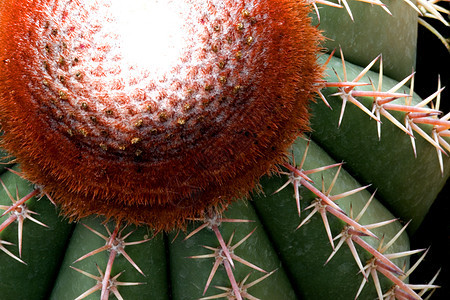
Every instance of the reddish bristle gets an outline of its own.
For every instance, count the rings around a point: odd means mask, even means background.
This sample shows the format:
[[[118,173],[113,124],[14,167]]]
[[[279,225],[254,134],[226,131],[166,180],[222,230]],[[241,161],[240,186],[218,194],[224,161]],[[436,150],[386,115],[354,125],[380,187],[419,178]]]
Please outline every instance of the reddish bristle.
[[[300,133],[308,128],[308,104],[322,71],[315,61],[321,36],[317,29],[310,25],[310,7],[303,0],[199,1],[183,17],[192,35],[170,72],[155,78],[151,70],[126,60],[114,43],[117,32],[111,32],[106,20],[115,18],[106,7],[111,1],[42,1],[6,0],[0,6],[1,19],[0,30],[0,112],[4,147],[18,158],[26,178],[39,185],[62,207],[65,214],[79,218],[92,214],[138,223],[147,223],[159,230],[182,226],[187,218],[199,217],[207,207],[223,208],[231,201],[248,193],[260,177],[285,160],[285,151]],[[149,29],[135,28],[144,40]]]

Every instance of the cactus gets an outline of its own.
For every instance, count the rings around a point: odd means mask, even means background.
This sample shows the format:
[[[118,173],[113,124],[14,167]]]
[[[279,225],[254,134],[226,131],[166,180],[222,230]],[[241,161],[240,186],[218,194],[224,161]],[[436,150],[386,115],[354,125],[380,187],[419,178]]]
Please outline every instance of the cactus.
[[[232,20],[235,31],[247,33],[247,25],[262,21],[253,18],[251,8],[267,5],[269,15],[282,26],[300,25],[290,19],[293,13],[313,15],[313,21],[328,39],[322,44],[331,51],[318,55],[317,42],[323,39],[313,26],[303,24],[307,38],[275,30],[276,46],[266,46],[272,60],[281,54],[281,68],[272,68],[281,78],[252,69],[266,84],[256,86],[255,94],[267,108],[260,117],[268,128],[241,123],[259,133],[243,132],[223,160],[226,167],[205,161],[202,170],[190,161],[211,155],[189,157],[179,165],[163,164],[154,168],[173,177],[184,167],[194,174],[190,183],[200,184],[201,193],[176,178],[170,178],[169,187],[160,188],[166,179],[153,179],[156,175],[141,175],[131,167],[115,172],[110,184],[94,177],[84,178],[85,186],[71,186],[72,179],[59,171],[65,163],[49,151],[63,144],[36,149],[53,139],[25,117],[27,110],[17,118],[10,113],[17,97],[27,98],[8,75],[20,82],[23,75],[16,69],[10,70],[9,54],[2,50],[2,73],[0,77],[0,118],[5,135],[2,143],[17,159],[5,152],[1,172],[0,207],[4,212],[0,219],[0,282],[2,299],[221,299],[407,299],[422,299],[434,293],[436,276],[416,285],[409,283],[409,276],[424,258],[427,249],[410,249],[409,235],[417,231],[434,201],[450,175],[449,145],[450,115],[439,112],[442,88],[439,83],[435,93],[422,99],[414,93],[413,87],[418,15],[411,4],[397,0],[385,5],[376,0],[374,8],[364,3],[341,3],[346,8],[325,7],[314,10],[320,2],[284,1],[254,1],[247,7],[244,1],[219,1],[228,5],[235,3],[242,22]],[[0,5],[1,43],[7,44],[8,30],[7,21],[33,19],[38,30],[49,31],[49,41],[57,40],[59,32],[32,15],[33,5],[24,1],[2,1]],[[142,139],[133,135],[127,148],[132,156],[119,144],[114,157],[139,163],[148,159]],[[291,47],[290,41],[306,44],[307,55],[276,52],[277,47]],[[297,100],[300,88],[307,99],[316,92],[316,101],[310,104],[310,130],[306,123],[306,99]],[[250,95],[239,81],[226,95],[234,99]],[[190,120],[159,111],[157,118],[163,123],[174,118],[180,127]],[[101,143],[93,153],[103,159],[115,143]],[[82,139],[90,134],[87,130],[75,132],[68,126],[65,138]],[[63,73],[58,82],[49,82],[36,75],[43,90],[68,80]],[[420,1],[418,7],[442,17],[435,9],[438,4]],[[90,161],[84,165],[70,165],[77,171],[102,166],[102,162]],[[292,75],[303,67],[305,85],[291,89],[300,80]],[[133,134],[146,126],[143,119],[132,119]],[[149,181],[149,188],[136,189],[139,175]],[[62,55],[54,64],[63,70],[70,62]],[[263,36],[244,36],[247,47]],[[69,101],[70,94],[60,89],[58,101]],[[118,205],[110,195],[131,196]],[[234,59],[245,61],[247,52],[238,50]],[[212,93],[215,88],[206,82],[201,93]],[[89,111],[93,104],[81,102],[79,111]],[[279,105],[269,105],[278,95],[283,95]],[[221,139],[214,151],[229,146]],[[23,7],[20,18],[10,12]],[[41,69],[51,74],[52,67],[44,64]],[[106,108],[106,119],[115,114]],[[202,106],[207,112],[211,104],[203,102]],[[28,125],[36,131],[22,132]],[[297,61],[311,60],[302,67]],[[252,143],[238,144],[247,137]],[[228,80],[218,77],[224,87]],[[61,53],[69,46],[62,42]],[[205,125],[201,134],[209,134]],[[24,52],[17,56],[26,61]],[[90,196],[98,202],[85,201]],[[21,148],[22,137],[28,140]],[[79,2],[66,1],[69,6]],[[34,38],[30,29],[29,40]]]

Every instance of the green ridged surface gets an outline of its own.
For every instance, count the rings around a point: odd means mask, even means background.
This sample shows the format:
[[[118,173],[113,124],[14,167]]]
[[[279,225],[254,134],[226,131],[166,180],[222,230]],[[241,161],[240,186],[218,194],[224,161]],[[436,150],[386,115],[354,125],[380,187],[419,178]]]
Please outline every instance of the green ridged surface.
[[[15,260],[0,251],[0,265],[2,269],[0,273],[0,298],[5,300],[14,299],[46,299],[53,286],[55,277],[59,270],[62,258],[63,258],[72,227],[57,214],[57,210],[45,196],[39,200],[33,198],[26,203],[29,209],[39,214],[31,216],[48,226],[48,228],[34,223],[28,219],[24,220],[22,258],[26,265]],[[20,198],[32,191],[32,185],[11,172],[6,172],[0,176],[10,193],[15,197],[17,188]],[[17,246],[3,245],[15,255],[19,257],[18,244],[18,223],[13,223],[0,233],[0,239],[13,243]],[[4,190],[0,187],[0,205],[11,205],[11,201]],[[0,219],[0,223],[10,216],[8,214]]]
[[[298,215],[292,188],[287,188],[276,194],[272,194],[285,182],[286,178],[274,177],[270,179],[266,178],[262,180],[265,196],[253,196],[255,206],[283,262],[287,267],[290,277],[302,299],[354,299],[363,278],[358,274],[359,270],[348,248],[345,244],[328,264],[324,265],[332,251],[320,215],[316,214],[309,223],[296,230],[302,219],[308,215],[309,211],[303,211],[300,219]],[[326,153],[315,144],[311,142],[304,168],[306,170],[335,163]],[[361,224],[369,224],[391,219],[395,217],[375,199],[369,207],[361,220]],[[371,196],[366,190],[340,200],[336,202],[349,214],[351,205],[356,216]],[[343,169],[340,174],[336,185],[330,194],[335,195],[362,186]],[[327,171],[315,174],[311,176],[317,185],[321,186],[322,179],[327,190],[338,168],[336,168]],[[396,222],[379,230],[372,230],[376,234],[389,239],[397,233],[401,227],[400,223]],[[409,239],[405,233],[389,251],[404,251],[409,249]],[[307,142],[299,138],[293,149],[296,161],[300,162]],[[334,216],[328,215],[333,236],[338,235],[343,227],[343,223],[337,220]],[[303,208],[307,207],[315,197],[312,193],[302,188],[301,199],[301,204]],[[371,283],[366,286],[360,299],[372,299],[376,297],[374,287]],[[363,265],[369,257],[365,251],[359,251]],[[377,247],[379,242],[372,238],[366,238],[368,242]],[[402,265],[404,261],[397,261],[397,265]],[[384,281],[385,287],[390,285]]]
[[[121,282],[133,282],[142,284],[136,286],[120,287],[120,293],[126,299],[169,299],[169,291],[167,278],[167,261],[165,251],[165,244],[162,235],[153,236],[149,229],[145,227],[140,227],[127,238],[124,242],[132,242],[152,238],[151,241],[138,245],[125,246],[125,251],[141,269],[146,276],[139,273],[126,259],[123,255],[118,255],[115,259],[111,273],[113,277],[119,273],[124,272],[117,280]],[[77,224],[65,253],[65,257],[52,292],[50,299],[74,299],[96,285],[96,281],[69,267],[72,266],[96,276],[100,276],[96,266],[97,264],[104,273],[109,256],[108,250],[102,252],[75,263],[74,261],[86,254],[105,245],[106,241],[81,224]],[[105,227],[101,224],[102,220],[98,218],[87,218],[80,222],[108,237]],[[84,299],[100,299],[100,290],[92,294]],[[130,226],[124,230],[123,236],[136,228]],[[110,231],[114,229],[113,224],[109,224]]]
[[[225,218],[251,220],[251,223],[224,223],[220,226],[220,230],[226,243],[234,231],[235,233],[231,246],[235,244],[256,228],[255,232],[241,245],[235,250],[235,254],[263,269],[267,272],[277,271],[269,277],[248,290],[252,296],[262,299],[296,299],[295,294],[277,254],[266,234],[264,226],[260,221],[251,204],[240,200],[232,206],[225,214]],[[170,260],[173,295],[174,299],[192,299],[202,296],[206,282],[214,262],[214,258],[204,259],[195,259],[187,257],[213,253],[212,251],[201,247],[204,245],[216,248],[220,245],[211,229],[205,229],[184,242],[185,234],[180,234],[170,246]],[[250,283],[265,275],[246,266],[235,260],[235,276],[237,282],[242,281],[247,274],[252,273],[246,283]],[[206,294],[207,297],[222,292],[212,286],[222,286],[229,287],[230,284],[222,265],[219,270]],[[189,227],[188,233],[201,224],[201,223]],[[168,238],[173,239],[175,234],[171,234]]]
[[[382,53],[384,62],[384,70],[387,75],[400,81],[411,73],[415,67],[418,19],[417,12],[402,0],[383,1],[392,14],[392,17],[379,6],[370,7],[370,4],[354,1],[347,1],[354,17],[353,22],[346,10],[323,5],[319,10],[321,19],[319,28],[327,38],[324,45],[330,50],[342,48],[346,60],[361,66],[365,66],[375,57]]]
[[[323,104],[321,100],[311,106],[312,110],[312,138],[334,158],[345,161],[347,169],[361,182],[365,184],[372,184],[376,188],[379,199],[389,207],[395,215],[406,221],[412,220],[408,230],[411,234],[416,230],[423,220],[434,200],[450,175],[450,159],[444,155],[444,174],[441,176],[436,149],[419,135],[415,133],[415,142],[417,146],[417,157],[415,159],[410,137],[384,117],[381,118],[381,141],[377,135],[376,122],[354,105],[348,102],[341,126],[337,128],[342,102],[341,98],[329,96],[337,91],[335,88],[323,91],[333,109],[331,110]],[[364,69],[346,62],[348,80],[352,80]],[[377,87],[378,83],[378,74],[370,71],[362,82],[370,83],[369,78]],[[329,62],[329,69],[343,70],[340,59],[334,58]],[[383,77],[383,91],[387,90],[394,86],[397,82],[387,77]],[[327,80],[331,82],[339,81],[332,70],[327,72]],[[370,110],[373,99],[362,98],[361,100]],[[392,113],[403,123],[403,113]],[[358,87],[358,90],[372,90],[372,86]],[[398,92],[409,94],[409,89],[402,87]],[[430,126],[422,126],[427,132],[431,132]],[[413,103],[421,101],[416,95]],[[405,100],[396,100],[395,103],[402,104]],[[339,70],[339,75],[342,79],[343,74]]]

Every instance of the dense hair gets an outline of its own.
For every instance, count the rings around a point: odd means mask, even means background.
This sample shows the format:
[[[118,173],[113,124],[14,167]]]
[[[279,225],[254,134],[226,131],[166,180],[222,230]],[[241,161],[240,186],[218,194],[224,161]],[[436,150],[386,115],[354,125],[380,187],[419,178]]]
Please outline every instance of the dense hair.
[[[186,30],[191,33],[179,58],[168,73],[158,76],[143,67],[128,65],[115,44],[116,33],[108,31],[109,9],[100,6],[111,1],[5,0],[0,5],[0,120],[3,132],[2,146],[17,158],[27,179],[40,185],[61,207],[64,214],[74,219],[96,214],[123,221],[148,224],[158,230],[167,230],[184,225],[187,218],[199,217],[208,208],[223,210],[231,201],[247,195],[255,186],[261,176],[273,170],[275,165],[285,160],[287,149],[300,134],[308,129],[308,103],[312,98],[322,71],[316,62],[321,36],[308,17],[310,5],[298,0],[199,0],[186,11]],[[151,28],[142,29],[142,40]]]

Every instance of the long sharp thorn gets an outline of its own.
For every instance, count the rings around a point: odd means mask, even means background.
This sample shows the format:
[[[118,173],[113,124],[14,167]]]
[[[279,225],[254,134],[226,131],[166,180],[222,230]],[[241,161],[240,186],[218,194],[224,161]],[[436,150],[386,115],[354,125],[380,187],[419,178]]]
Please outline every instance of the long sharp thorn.
[[[329,188],[326,192],[327,195],[329,195],[336,182],[342,168],[342,165],[340,165],[334,177],[333,178],[331,183],[330,184]],[[322,182],[324,185],[324,182],[322,178]],[[323,186],[323,190],[325,190],[324,188]]]
[[[435,92],[423,100],[419,103],[414,106],[422,107],[426,105],[439,95],[445,88],[444,86],[443,88],[439,89]]]
[[[253,220],[243,219],[233,219],[221,218],[221,222],[238,223],[250,223],[254,222]]]
[[[35,212],[29,211],[27,212],[30,213],[26,215],[26,218],[37,224],[47,228],[49,228],[49,226],[45,224],[30,216],[29,214],[36,214]]]
[[[109,249],[109,246],[107,245],[105,245],[84,255],[73,262],[74,263],[76,263],[87,258],[88,257],[92,256],[96,254]]]
[[[430,285],[434,283],[434,282],[437,278],[438,277],[441,270],[440,268],[435,275],[430,281],[429,283]],[[424,289],[418,294],[421,296],[425,294],[428,290],[428,288]]]
[[[378,139],[380,142],[381,138],[381,122],[377,122],[376,125],[377,123],[377,131]],[[380,111],[378,108],[376,111],[376,116],[380,121]]]
[[[332,236],[331,231],[327,217],[326,212],[326,210],[321,209],[320,212],[327,235],[331,245],[333,249],[335,248]]]
[[[310,145],[311,140],[309,139],[308,138],[304,153],[303,154],[302,159],[298,167],[299,169],[303,169],[304,163],[305,163],[308,152]],[[295,157],[293,157],[293,165],[295,168]]]
[[[415,292],[406,284],[393,274],[389,271],[381,267],[377,267],[377,270],[380,272],[389,279],[395,284],[399,286],[399,287],[410,295],[414,297],[414,299],[421,300],[421,297]]]
[[[398,83],[387,92],[395,92],[400,88],[406,84],[406,82],[413,78],[415,74],[415,71],[408,76],[403,79],[403,80]],[[407,97],[410,97],[410,95],[409,93]]]
[[[136,245],[144,243],[149,241],[152,239],[146,239],[142,240],[133,242],[128,242],[124,243],[125,246]],[[122,238],[124,240],[125,238],[126,237]]]
[[[83,223],[80,224],[82,225],[92,232],[106,241],[108,241],[108,237],[107,237],[104,235],[93,229],[87,225]]]
[[[371,84],[360,82],[355,82],[342,81],[338,82],[325,82],[324,85],[326,87],[338,87],[349,88],[351,87],[366,86]]]
[[[271,194],[272,195],[274,195],[278,193],[288,186],[290,184],[293,182],[290,178],[289,180],[284,183],[281,187]]]
[[[247,289],[257,284],[270,276],[278,270],[276,269],[274,270],[269,273],[248,284],[246,286]]]
[[[440,21],[446,26],[450,26],[450,25],[439,12],[432,3],[431,1],[423,0],[418,0],[417,2],[423,7],[433,16]]]
[[[377,91],[380,92],[382,90],[383,74],[383,60],[381,55],[380,59],[379,70],[379,76],[378,87]]]
[[[310,220],[310,219],[318,210],[316,206],[313,211],[300,223],[296,229],[297,230],[301,227],[309,220]]]
[[[236,298],[236,300],[242,300],[242,298],[240,290],[238,285],[236,281],[228,260],[226,258],[223,263],[224,263],[225,268],[233,290],[234,291],[234,295]]]
[[[396,119],[388,112],[382,107],[381,110],[382,115],[388,119],[392,123],[400,129],[411,137],[414,137],[412,133],[406,128]]]
[[[347,97],[346,97],[344,98],[343,99],[342,105],[341,109],[338,123],[338,128],[339,128],[342,122],[343,117],[347,102]]]
[[[442,152],[438,149],[436,149],[437,154],[440,168],[441,172],[441,175],[444,176],[444,168]],[[432,136],[435,141],[435,142],[439,144],[439,139],[436,131],[434,129],[432,132]],[[446,152],[445,154],[448,156]]]
[[[396,253],[384,254],[387,258],[391,260],[394,259],[403,257],[408,256],[422,252],[426,250],[427,249],[416,249],[418,250],[413,250],[401,252]]]
[[[253,269],[263,273],[268,273],[268,272],[261,268],[241,258],[237,256],[234,256],[234,259],[239,262]]]
[[[365,235],[371,236],[377,239],[377,236],[374,234],[369,230],[357,222],[350,218],[344,213],[342,211],[338,211],[332,207],[328,206],[326,208],[330,213],[334,215],[338,218],[345,222],[349,225],[353,227],[360,232]]]
[[[332,51],[323,65],[322,64],[323,69],[327,69],[327,67],[328,65],[335,53],[336,49],[333,49]],[[321,86],[323,86],[324,82],[325,83],[327,82],[323,80],[319,80],[319,82],[316,82]]]
[[[203,290],[203,295],[205,295],[206,291],[207,291],[214,276],[219,266],[221,261],[220,260],[216,260],[212,268],[209,276],[205,285],[204,292]]]
[[[344,164],[342,163],[337,163],[333,164],[321,167],[308,170],[303,171],[304,174],[308,175],[314,173],[320,172],[326,170],[336,167],[342,166]]]
[[[450,120],[450,112],[448,113],[441,118],[443,120]]]
[[[0,226],[0,232],[1,232],[8,226],[12,223],[17,220],[17,216],[16,215],[12,215],[8,217]]]
[[[327,196],[311,184],[305,180],[301,179],[301,184],[316,195],[317,196],[327,205],[342,213],[343,213],[343,210]]]
[[[14,204],[16,201],[9,191],[1,178],[0,179],[0,183],[2,184],[4,191],[5,191],[12,202]],[[3,213],[1,216],[1,217],[5,215],[7,213]]]
[[[208,225],[209,224],[206,223],[202,224],[202,225],[198,227],[190,233],[184,238],[184,241],[188,239],[200,231],[208,226]]]
[[[440,136],[439,135],[438,139],[440,143],[446,150],[450,152],[450,144]],[[450,133],[449,135],[446,135],[450,137]]]
[[[8,243],[4,241],[1,241],[0,239],[1,244],[0,245],[0,250],[1,250],[9,256],[23,264],[28,265],[25,262],[18,257],[16,256],[3,246],[3,244],[10,244],[12,243]]]
[[[18,219],[18,235],[19,253],[19,257],[21,257],[22,251],[23,232],[23,219],[24,218],[20,217]]]
[[[343,73],[344,75],[344,81],[348,81],[346,69],[345,60],[343,52],[341,46],[340,49],[340,54],[342,66]],[[345,0],[344,2],[344,6],[346,4]],[[341,81],[340,78],[339,80]]]
[[[230,248],[232,250],[234,250],[242,244],[255,232],[256,228],[256,226],[252,231],[243,238],[237,243]]]
[[[341,199],[359,192],[368,188],[371,185],[365,185],[367,186],[360,187],[343,193],[336,195],[330,196],[329,198],[333,201],[335,201]]]
[[[392,223],[398,220],[399,219],[393,219],[385,221],[384,221],[371,224],[365,225],[363,226],[368,229],[372,229],[384,226]]]
[[[21,172],[19,172],[13,169],[8,168],[4,168],[7,170],[20,177],[24,179],[27,179],[23,176],[25,175]]]
[[[368,278],[368,274],[369,275],[371,270],[369,269],[363,274],[365,275],[363,279],[356,295],[354,299],[357,300],[363,289],[366,283],[367,282],[365,278]]]
[[[109,296],[108,287],[109,287],[109,283],[111,276],[111,272],[112,268],[116,255],[117,254],[115,250],[111,250],[109,257],[109,258],[105,272],[102,282],[101,299],[102,300],[108,300]]]
[[[397,104],[393,104],[389,103],[390,104],[384,104],[383,107],[388,110],[400,111],[414,113],[424,113],[427,115],[438,115],[442,113],[441,111],[434,109],[432,109],[425,107],[410,106]]]
[[[214,299],[227,298],[229,296],[229,292],[225,292],[225,293],[218,294],[213,296],[203,297],[198,300],[210,300]],[[218,288],[220,287],[215,287]]]
[[[425,258],[428,253],[429,249],[429,247],[415,263],[405,274],[402,278],[403,279],[409,277],[409,275],[413,273],[414,271],[420,264]]]
[[[412,123],[410,123],[411,128],[436,148],[445,153],[445,150],[438,144],[424,131],[418,126],[416,124]]]
[[[146,276],[143,272],[138,266],[125,251],[122,251],[120,252],[127,260],[139,273],[145,277]]]
[[[100,280],[98,279],[101,277],[95,276],[89,273],[75,267],[71,266],[68,266],[72,269],[90,278],[96,280]]]
[[[377,117],[368,109],[362,103],[357,100],[352,96],[348,98],[348,102],[349,101],[355,105],[364,112],[368,115],[373,119],[377,121],[377,122],[381,122],[381,120]],[[355,92],[356,91],[352,91],[351,93]]]
[[[360,97],[371,97],[384,98],[388,98],[392,97],[394,98],[407,97],[411,96],[409,94],[399,93],[384,92],[372,91],[359,91],[353,90],[355,91],[351,91],[351,93],[353,96]]]
[[[294,186],[294,191],[296,202],[296,204],[298,212],[299,218],[301,215],[300,197],[299,192],[299,182],[300,181],[296,180],[293,182]]]
[[[358,215],[354,220],[357,222],[359,222],[360,218],[362,217],[374,198],[376,191],[371,195],[371,196],[363,208]]]
[[[403,0],[411,7],[421,16],[423,16],[423,14],[419,8],[412,2],[409,0]]]
[[[85,298],[98,290],[99,290],[99,288],[100,284],[98,284],[96,285],[85,292],[81,295],[74,300],[80,300]]]
[[[230,264],[234,269],[234,264],[227,246],[219,230],[217,225],[213,225],[215,226],[212,226],[212,230],[213,230],[218,240],[223,252],[227,259],[230,263]]]
[[[383,295],[380,282],[378,276],[376,269],[371,269],[371,271],[370,271],[374,282],[379,300],[383,300]]]
[[[346,242],[354,258],[354,259],[358,266],[364,277],[365,275],[364,268],[362,264],[361,260],[359,256],[352,240],[350,239],[346,239]],[[365,278],[368,282],[368,278],[366,277]]]
[[[339,241],[337,245],[332,252],[324,264],[324,265],[329,264],[327,263],[331,260],[341,247],[345,241],[347,239],[344,237],[342,237]]]
[[[375,249],[370,245],[359,237],[352,234],[352,238],[354,242],[355,242],[371,254],[380,261],[400,275],[403,275],[404,273],[401,269],[389,260],[381,253]]]
[[[371,68],[375,63],[377,60],[381,58],[381,55],[379,55],[374,59],[365,67],[363,71],[361,71],[359,75],[352,81],[354,82],[358,82]],[[350,89],[346,91],[349,92],[350,90]]]
[[[315,3],[317,3],[333,7],[338,8],[342,8],[342,5],[340,5],[336,3],[324,0],[316,0]],[[334,55],[332,54],[334,53],[330,54],[330,56]]]
[[[342,2],[350,17],[353,22],[354,20],[354,19],[351,11],[346,0],[342,0]]]
[[[317,92],[317,93],[327,107],[332,110],[332,107],[331,106],[323,94],[319,89]]]
[[[415,118],[414,121],[416,123],[426,124],[438,126],[442,126],[442,128],[450,129],[450,121],[443,120],[439,119],[427,118]]]
[[[431,289],[439,288],[441,286],[429,284],[408,284],[409,288],[410,287],[414,290]]]

